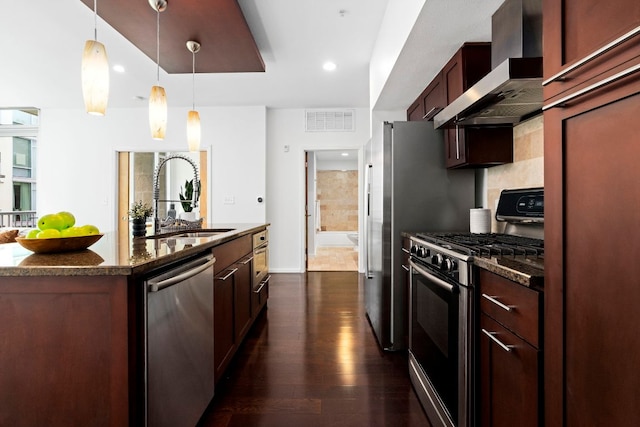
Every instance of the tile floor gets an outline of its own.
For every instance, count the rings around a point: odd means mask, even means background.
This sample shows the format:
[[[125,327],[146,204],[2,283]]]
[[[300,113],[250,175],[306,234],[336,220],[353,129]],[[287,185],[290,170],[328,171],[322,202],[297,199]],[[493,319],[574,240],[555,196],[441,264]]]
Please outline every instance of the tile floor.
[[[353,247],[322,247],[317,249],[315,256],[309,256],[307,270],[310,271],[358,271],[358,256],[359,252],[354,250]]]

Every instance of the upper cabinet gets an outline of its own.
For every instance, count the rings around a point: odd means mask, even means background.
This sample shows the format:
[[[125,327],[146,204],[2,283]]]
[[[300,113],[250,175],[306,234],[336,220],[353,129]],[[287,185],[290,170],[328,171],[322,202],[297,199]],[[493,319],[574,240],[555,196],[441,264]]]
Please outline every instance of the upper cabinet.
[[[554,98],[561,99],[571,89],[584,89],[604,81],[613,76],[617,79],[624,76],[615,75],[629,71],[628,61],[640,56],[640,2],[633,0],[620,0],[612,3],[593,0],[544,0],[543,6],[544,12],[544,75],[543,90],[545,101]]]
[[[416,101],[411,105],[407,111],[408,121],[432,120],[435,115],[445,107],[447,102],[446,99],[444,85],[442,77],[442,72],[440,72],[420,95]]]
[[[432,120],[435,115],[477,82],[491,70],[491,42],[477,42],[475,43],[465,43],[453,56],[407,111],[407,119],[411,121],[416,120]],[[447,168],[474,167],[484,167],[507,163],[511,162],[513,157],[513,135],[511,127],[454,127],[444,129],[445,150],[446,156],[445,160]]]

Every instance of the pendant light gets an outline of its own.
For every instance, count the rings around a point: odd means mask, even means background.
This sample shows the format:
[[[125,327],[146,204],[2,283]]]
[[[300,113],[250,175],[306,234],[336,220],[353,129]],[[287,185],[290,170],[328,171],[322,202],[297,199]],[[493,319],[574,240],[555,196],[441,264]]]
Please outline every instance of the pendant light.
[[[109,89],[109,68],[106,50],[103,44],[97,41],[97,0],[94,0],[94,40],[87,40],[84,47],[82,59],[81,72],[81,76],[83,95],[86,110],[89,114],[102,116],[105,114],[108,101]]]
[[[200,49],[200,43],[193,41],[188,41],[186,44],[189,51],[192,52],[192,86],[193,90],[192,99],[193,99],[192,110],[188,112],[187,123],[187,139],[189,151],[194,152],[200,150],[201,130],[200,117],[198,111],[195,110],[195,55]]]
[[[160,13],[166,9],[167,5],[167,0],[149,0],[149,4],[157,13],[157,31],[156,35],[157,47],[157,84],[152,87],[149,99],[149,119],[151,134],[152,138],[156,140],[163,140],[165,136],[167,120],[167,102],[165,89],[159,85],[159,79],[160,69],[159,65],[160,59],[160,50],[159,46],[160,42],[159,33],[160,29]]]

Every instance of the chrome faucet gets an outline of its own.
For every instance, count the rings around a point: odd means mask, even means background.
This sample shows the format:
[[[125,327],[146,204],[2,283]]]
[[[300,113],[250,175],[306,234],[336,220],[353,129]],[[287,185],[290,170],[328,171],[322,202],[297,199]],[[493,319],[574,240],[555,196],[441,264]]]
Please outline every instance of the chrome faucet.
[[[154,213],[154,234],[159,234],[161,231],[161,221],[159,217],[159,201],[168,202],[172,200],[160,200],[159,176],[162,166],[168,161],[174,159],[182,159],[190,163],[194,170],[194,175],[193,192],[192,203],[194,208],[198,206],[199,190],[198,167],[192,159],[186,156],[179,154],[173,154],[161,160],[155,169],[153,179],[153,191]]]

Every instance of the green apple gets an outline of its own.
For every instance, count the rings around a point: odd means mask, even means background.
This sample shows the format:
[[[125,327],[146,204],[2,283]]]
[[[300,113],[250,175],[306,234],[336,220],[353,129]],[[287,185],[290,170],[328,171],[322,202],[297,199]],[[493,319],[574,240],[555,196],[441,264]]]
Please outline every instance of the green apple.
[[[95,226],[90,224],[88,224],[81,227],[83,235],[93,235],[98,234],[100,233],[99,229]]]
[[[82,227],[77,227],[74,226],[67,228],[60,231],[60,233],[61,237],[65,238],[70,237],[74,237],[83,236],[84,234]]]
[[[47,214],[39,218],[38,223],[38,227],[42,230],[53,229],[60,230],[64,228],[65,221],[63,217],[58,214]]]
[[[41,231],[37,234],[36,238],[40,239],[59,238],[60,236],[60,231],[54,228],[49,228],[51,229],[46,229]]]
[[[63,218],[64,222],[63,230],[64,229],[69,228],[75,225],[75,218],[73,214],[69,212],[65,211],[61,211],[56,214],[59,215]]]
[[[26,238],[30,239],[34,239],[38,236],[36,235],[42,231],[43,230],[37,229],[32,229],[34,230],[30,230],[26,236]]]

